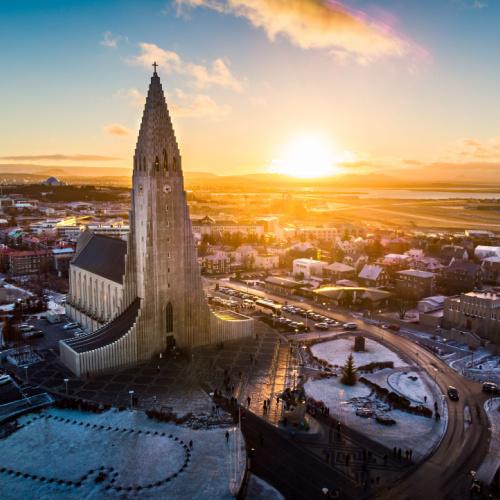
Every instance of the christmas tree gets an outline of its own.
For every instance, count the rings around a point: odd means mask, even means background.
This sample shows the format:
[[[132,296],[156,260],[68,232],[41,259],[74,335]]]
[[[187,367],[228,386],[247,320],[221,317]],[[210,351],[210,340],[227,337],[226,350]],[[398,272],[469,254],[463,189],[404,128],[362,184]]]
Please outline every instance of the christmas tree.
[[[341,382],[346,385],[355,385],[357,381],[356,371],[357,371],[354,365],[354,362],[352,354],[350,354],[346,361],[346,362],[342,370],[342,375]]]

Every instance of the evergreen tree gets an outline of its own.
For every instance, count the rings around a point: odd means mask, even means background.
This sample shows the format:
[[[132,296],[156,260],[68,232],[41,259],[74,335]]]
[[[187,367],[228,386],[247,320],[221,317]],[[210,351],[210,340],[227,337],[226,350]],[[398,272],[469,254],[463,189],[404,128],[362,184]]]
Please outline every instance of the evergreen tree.
[[[351,353],[346,361],[346,362],[342,370],[342,374],[341,381],[343,384],[352,386],[356,384],[357,380],[356,372],[356,368],[354,365],[353,355]]]

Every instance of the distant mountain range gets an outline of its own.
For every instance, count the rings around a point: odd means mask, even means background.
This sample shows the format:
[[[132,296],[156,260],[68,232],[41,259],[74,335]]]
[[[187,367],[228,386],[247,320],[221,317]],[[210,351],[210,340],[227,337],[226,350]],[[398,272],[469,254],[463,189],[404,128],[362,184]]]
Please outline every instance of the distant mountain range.
[[[207,172],[184,171],[186,183],[189,188],[212,186],[240,188],[244,186],[246,190],[254,188],[265,189],[309,187],[326,189],[335,188],[344,188],[383,187],[387,188],[427,186],[434,183],[445,184],[449,186],[461,186],[474,184],[481,186],[491,184],[491,188],[500,185],[500,166],[488,164],[469,165],[443,164],[425,164],[404,170],[388,169],[385,174],[377,173],[351,174],[313,179],[296,178],[274,173],[258,173],[234,175],[219,175]],[[131,185],[131,169],[123,167],[54,166],[31,164],[0,164],[0,179],[4,182],[38,182],[50,176],[54,176],[71,183]]]

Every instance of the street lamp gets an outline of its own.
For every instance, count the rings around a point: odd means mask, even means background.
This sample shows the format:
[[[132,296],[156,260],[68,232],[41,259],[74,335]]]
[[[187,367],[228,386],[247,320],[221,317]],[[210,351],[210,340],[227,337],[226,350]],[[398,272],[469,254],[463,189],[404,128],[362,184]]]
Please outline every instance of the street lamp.
[[[128,391],[130,398],[130,408],[132,412],[133,409],[133,400],[134,390],[130,390]]]
[[[64,378],[65,388],[65,392],[67,397],[68,395],[68,384],[69,380],[68,378]]]

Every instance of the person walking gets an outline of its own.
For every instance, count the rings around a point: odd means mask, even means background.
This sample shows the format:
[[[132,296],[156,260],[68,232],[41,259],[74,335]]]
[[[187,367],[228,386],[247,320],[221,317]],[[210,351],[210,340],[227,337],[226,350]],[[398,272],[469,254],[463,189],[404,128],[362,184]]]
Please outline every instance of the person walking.
[[[229,438],[230,436],[228,431],[226,431],[225,435],[227,444],[229,442]]]

